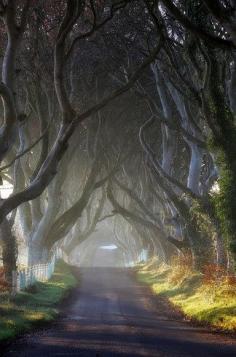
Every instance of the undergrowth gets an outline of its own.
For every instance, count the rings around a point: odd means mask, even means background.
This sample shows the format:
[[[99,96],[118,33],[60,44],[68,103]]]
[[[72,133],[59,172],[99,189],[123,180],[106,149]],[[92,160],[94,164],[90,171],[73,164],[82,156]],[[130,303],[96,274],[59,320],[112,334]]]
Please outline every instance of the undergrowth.
[[[48,282],[40,283],[36,283],[35,286],[27,291],[23,291],[19,293],[14,297],[10,296],[10,294],[6,292],[0,294],[0,341],[4,341],[14,337],[24,332],[29,330],[33,327],[51,321],[56,317],[58,312],[56,308],[58,304],[76,284],[76,279],[72,274],[69,265],[68,265],[62,261],[58,261],[55,271],[52,277]]]
[[[147,264],[138,266],[137,271],[138,280],[151,286],[154,293],[168,298],[170,302],[181,310],[185,314],[187,318],[206,323],[218,328],[229,331],[236,330],[236,278],[227,274],[224,269],[212,264],[205,266],[202,272],[193,271],[191,267],[191,260],[187,257],[180,257],[172,262],[171,266],[159,264],[157,260],[149,261]]]

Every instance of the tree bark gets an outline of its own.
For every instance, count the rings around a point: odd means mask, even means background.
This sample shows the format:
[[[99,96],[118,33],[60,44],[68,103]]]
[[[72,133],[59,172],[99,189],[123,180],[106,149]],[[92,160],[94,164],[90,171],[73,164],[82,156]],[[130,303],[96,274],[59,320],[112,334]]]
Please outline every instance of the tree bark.
[[[0,226],[0,231],[2,243],[2,252],[3,264],[6,276],[6,279],[10,286],[11,286],[12,282],[12,272],[17,270],[17,248],[15,236],[12,234],[11,227],[8,220],[6,219],[5,219]]]

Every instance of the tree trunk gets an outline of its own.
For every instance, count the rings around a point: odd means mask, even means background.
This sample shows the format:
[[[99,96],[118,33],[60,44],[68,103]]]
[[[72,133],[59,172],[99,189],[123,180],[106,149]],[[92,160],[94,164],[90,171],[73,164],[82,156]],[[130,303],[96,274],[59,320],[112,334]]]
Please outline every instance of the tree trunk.
[[[202,159],[202,151],[196,144],[190,143],[189,144],[191,152],[191,156],[189,170],[187,184],[188,188],[190,188],[195,194],[199,195],[199,191],[200,185],[199,186],[200,180],[201,171]]]
[[[28,266],[31,266],[39,264],[43,264],[47,263],[49,255],[49,251],[38,242],[36,241],[32,241],[32,239],[29,243],[28,248]]]
[[[17,270],[17,248],[15,236],[13,235],[11,230],[11,226],[8,220],[4,219],[0,226],[1,237],[2,243],[2,250],[3,266],[5,271],[6,277],[6,279],[10,286],[11,286],[12,282],[12,272]]]
[[[48,255],[48,250],[45,244],[41,244],[47,235],[53,223],[59,208],[61,199],[60,198],[60,193],[61,185],[60,174],[54,180],[48,187],[48,205],[46,209],[42,218],[39,223],[34,229],[31,235],[30,239],[28,257],[28,264],[31,265],[38,264],[45,261]]]
[[[224,241],[222,235],[221,235],[217,233],[215,237],[216,256],[216,261],[217,265],[224,267],[227,267],[227,259],[225,246]]]

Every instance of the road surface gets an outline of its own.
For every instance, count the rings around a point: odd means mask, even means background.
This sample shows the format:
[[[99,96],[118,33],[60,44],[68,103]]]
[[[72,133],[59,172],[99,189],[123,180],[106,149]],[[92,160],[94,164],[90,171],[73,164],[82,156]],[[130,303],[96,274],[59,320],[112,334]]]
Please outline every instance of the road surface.
[[[189,323],[183,320],[180,315],[171,310],[161,299],[154,297],[148,288],[135,281],[131,272],[127,269],[103,268],[82,268],[80,272],[80,286],[75,292],[71,303],[64,307],[64,313],[57,323],[53,325],[50,329],[30,334],[16,341],[3,356],[20,357],[74,356],[97,357],[128,356],[132,357],[139,356],[167,357],[171,356],[175,357],[196,356],[200,357],[209,356],[215,357],[220,356],[236,356],[236,340],[232,337],[228,337],[214,333],[210,333],[204,328],[194,327]]]

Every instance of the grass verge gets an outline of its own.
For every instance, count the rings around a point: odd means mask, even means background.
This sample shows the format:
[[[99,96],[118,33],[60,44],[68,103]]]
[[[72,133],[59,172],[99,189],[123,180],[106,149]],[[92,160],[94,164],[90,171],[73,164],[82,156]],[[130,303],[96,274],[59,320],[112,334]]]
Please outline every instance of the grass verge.
[[[236,331],[236,286],[223,281],[210,282],[209,284],[205,283],[203,274],[189,270],[184,270],[184,266],[171,268],[167,266],[159,265],[154,261],[147,264],[137,266],[137,276],[139,281],[150,286],[154,293],[166,298],[176,307],[183,312],[185,316],[189,319],[208,324],[216,328],[226,331]],[[179,274],[179,268],[182,274]]]
[[[40,283],[38,282],[31,290],[18,293],[15,297],[11,297],[8,293],[0,294],[0,342],[9,340],[24,332],[28,331],[32,328],[55,319],[58,313],[57,306],[68,294],[71,289],[76,286],[77,282],[76,278],[72,274],[70,266],[62,261],[58,261],[55,271],[52,277],[48,282]]]

